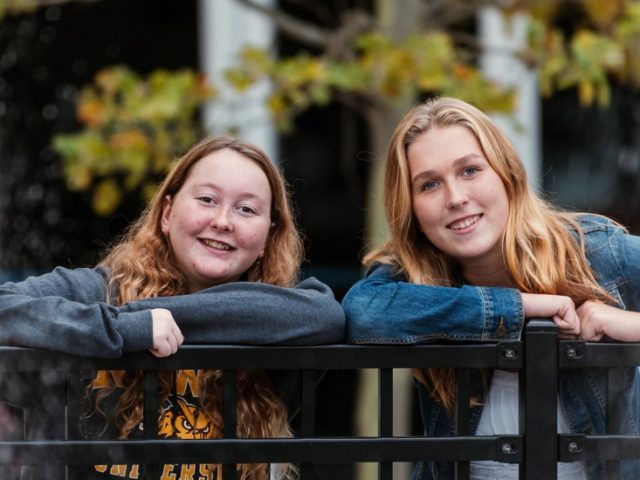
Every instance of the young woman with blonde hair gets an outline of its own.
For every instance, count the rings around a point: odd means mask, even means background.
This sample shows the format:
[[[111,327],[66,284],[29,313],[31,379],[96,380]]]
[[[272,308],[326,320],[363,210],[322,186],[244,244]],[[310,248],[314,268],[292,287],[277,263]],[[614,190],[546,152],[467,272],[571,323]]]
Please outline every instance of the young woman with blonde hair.
[[[527,317],[550,317],[563,337],[596,340],[606,337],[622,341],[640,341],[640,239],[605,217],[559,211],[530,189],[523,165],[508,139],[485,114],[467,103],[453,98],[438,98],[416,106],[405,115],[393,133],[387,153],[384,192],[390,240],[364,258],[368,274],[348,292],[343,302],[347,318],[347,337],[353,343],[419,343],[436,340],[491,341],[519,338]],[[517,373],[499,371],[476,374],[471,430],[480,435],[518,433]],[[558,415],[560,432],[603,434],[604,414],[599,402],[607,385],[595,370],[561,371]],[[416,371],[426,436],[450,436],[455,401],[453,372],[446,368]],[[624,410],[623,432],[638,434],[638,414],[631,406],[638,398],[637,370],[629,368]],[[517,466],[490,462],[471,462],[473,479],[517,479]],[[599,479],[604,475],[602,462],[559,464],[559,479]],[[423,462],[414,469],[413,479],[452,478],[454,468],[449,463]],[[624,479],[640,476],[639,462],[622,462]]]
[[[174,354],[181,343],[285,344],[298,345],[341,342],[344,334],[344,313],[328,287],[312,277],[297,283],[303,252],[302,243],[294,223],[283,176],[259,148],[229,136],[207,138],[184,155],[171,170],[141,217],[95,268],[70,270],[59,268],[46,275],[29,278],[23,282],[0,285],[0,344],[47,348],[82,355],[114,357],[126,352],[148,349],[158,357]],[[160,373],[160,390],[162,409],[159,413],[159,434],[166,438],[216,438],[222,436],[221,398],[222,372],[198,370]],[[110,429],[121,439],[138,436],[142,418],[141,372],[101,372],[92,380],[89,391],[93,406],[83,429],[100,436]],[[279,400],[266,371],[245,370],[238,373],[238,437],[291,437],[285,405]],[[221,478],[221,469],[213,465],[165,465],[161,478],[214,478]],[[291,466],[239,465],[244,480],[287,479],[294,473]],[[145,478],[139,466],[97,465],[88,478]]]

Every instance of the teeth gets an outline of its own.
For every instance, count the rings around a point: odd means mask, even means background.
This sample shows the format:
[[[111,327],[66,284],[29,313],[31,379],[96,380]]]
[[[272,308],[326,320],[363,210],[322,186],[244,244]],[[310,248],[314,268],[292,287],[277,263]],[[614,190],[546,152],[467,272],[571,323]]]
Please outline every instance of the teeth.
[[[231,246],[227,244],[213,240],[205,239],[201,241],[206,245],[213,248],[225,250],[231,250]]]
[[[459,222],[450,225],[450,228],[454,230],[460,230],[468,227],[474,224],[478,221],[480,217],[477,214],[476,216],[470,217]]]

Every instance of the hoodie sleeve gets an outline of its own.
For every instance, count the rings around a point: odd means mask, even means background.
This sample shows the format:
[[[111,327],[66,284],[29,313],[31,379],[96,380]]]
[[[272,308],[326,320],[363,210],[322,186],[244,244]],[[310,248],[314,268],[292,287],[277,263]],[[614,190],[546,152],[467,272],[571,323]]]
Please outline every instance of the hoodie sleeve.
[[[50,349],[72,354],[108,358],[120,356],[124,352],[142,350],[152,348],[152,331],[150,311],[126,312],[105,302],[108,274],[103,268],[71,270],[59,267],[47,274],[29,278],[22,282],[0,284],[0,345]]]
[[[342,308],[327,285],[312,277],[290,288],[255,282],[232,282],[213,287],[188,295],[152,298],[129,303],[120,308],[121,312],[135,313],[153,308],[164,308],[170,311],[185,337],[185,343],[197,344],[212,343],[222,344],[279,345],[317,345],[343,342],[345,334],[345,316]]]

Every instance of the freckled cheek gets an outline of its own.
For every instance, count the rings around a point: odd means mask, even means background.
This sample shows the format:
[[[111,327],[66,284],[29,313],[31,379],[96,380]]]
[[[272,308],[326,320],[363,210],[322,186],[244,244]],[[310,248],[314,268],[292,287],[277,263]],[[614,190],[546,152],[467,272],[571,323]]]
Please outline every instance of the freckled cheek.
[[[203,216],[199,216],[186,212],[182,215],[176,220],[176,226],[181,230],[188,233],[197,233],[201,231],[206,228],[210,224],[209,219]]]
[[[436,211],[432,206],[427,206],[423,204],[414,206],[414,214],[423,230],[431,227],[438,223],[438,220],[440,216],[440,212]]]
[[[260,228],[260,229],[253,228],[246,232],[242,236],[242,244],[246,247],[263,248],[266,242],[268,231],[269,230]]]

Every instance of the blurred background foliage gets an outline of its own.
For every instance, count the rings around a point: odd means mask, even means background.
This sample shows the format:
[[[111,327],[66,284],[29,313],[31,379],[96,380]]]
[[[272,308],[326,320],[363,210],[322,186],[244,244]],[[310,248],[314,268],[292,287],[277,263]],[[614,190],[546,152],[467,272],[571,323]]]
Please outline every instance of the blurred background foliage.
[[[365,243],[379,243],[384,232],[380,196],[380,162],[392,129],[411,103],[433,95],[449,95],[463,98],[490,112],[511,112],[518,101],[512,89],[487,78],[480,67],[482,54],[497,47],[483,44],[477,28],[478,11],[489,6],[500,9],[508,18],[524,13],[529,18],[526,45],[520,49],[503,47],[503,55],[515,56],[537,75],[539,91],[546,98],[568,91],[583,108],[607,108],[612,101],[612,85],[636,91],[640,85],[640,2],[636,0],[407,0],[364,0],[319,2],[284,0],[267,4],[254,0],[233,0],[268,17],[279,31],[278,41],[291,47],[262,49],[247,44],[216,86],[194,66],[148,68],[143,73],[122,61],[100,66],[80,89],[68,89],[62,94],[75,105],[74,125],[55,128],[49,140],[52,150],[45,155],[59,158],[67,190],[87,194],[93,214],[110,219],[133,197],[144,203],[166,170],[195,140],[205,134],[199,115],[205,106],[221,100],[217,92],[231,88],[239,97],[263,81],[271,87],[267,102],[273,121],[282,133],[298,132],[306,112],[340,104],[355,113],[365,127],[357,154],[373,159],[366,168]],[[33,37],[34,33],[15,19],[32,16],[62,5],[98,6],[107,0],[0,0],[0,25],[9,24]],[[16,62],[9,52],[2,56],[1,67]],[[151,52],[147,46],[142,54],[158,57],[162,49]],[[55,36],[44,26],[39,37]],[[36,68],[34,76],[46,74]]]
[[[610,101],[610,80],[640,86],[640,6],[636,0],[484,1],[423,1],[417,10],[407,9],[406,14],[414,18],[402,18],[403,1],[389,14],[389,6],[376,10],[354,9],[343,12],[340,23],[330,32],[278,10],[250,0],[237,0],[250,8],[259,9],[287,33],[316,47],[278,58],[272,52],[247,46],[238,57],[237,64],[226,72],[225,79],[239,94],[264,79],[273,87],[267,103],[274,121],[283,132],[293,132],[297,116],[311,107],[326,105],[333,101],[345,102],[361,114],[369,126],[372,151],[382,153],[390,128],[400,115],[393,110],[426,95],[439,94],[461,97],[488,111],[510,112],[515,102],[514,93],[485,78],[478,67],[478,56],[485,47],[473,34],[456,28],[477,14],[479,8],[494,4],[507,14],[526,13],[530,16],[527,48],[513,53],[538,73],[541,94],[548,96],[559,90],[575,88],[580,104],[607,106]],[[67,185],[71,190],[91,190],[93,209],[98,215],[108,216],[117,210],[124,192],[138,190],[145,198],[176,155],[185,150],[201,133],[196,113],[207,102],[215,101],[215,87],[193,70],[158,70],[144,77],[122,65],[105,68],[78,94],[76,113],[82,129],[76,133],[55,136],[53,146],[63,159]],[[0,0],[0,16],[32,11],[39,6],[65,2],[61,0]],[[394,16],[410,27],[399,34],[393,32],[383,15]],[[312,41],[310,32],[320,32]]]
[[[138,189],[145,200],[149,200],[157,184],[174,161],[176,153],[186,150],[203,134],[196,121],[196,113],[203,103],[214,97],[214,91],[197,72],[186,70],[176,71],[156,70],[147,77],[142,77],[125,66],[115,66],[99,71],[93,83],[83,88],[77,100],[77,117],[84,127],[79,133],[54,136],[53,146],[63,159],[66,182],[70,189],[80,191],[93,190],[92,205],[96,214],[106,216],[113,214],[121,202],[123,193]]]

